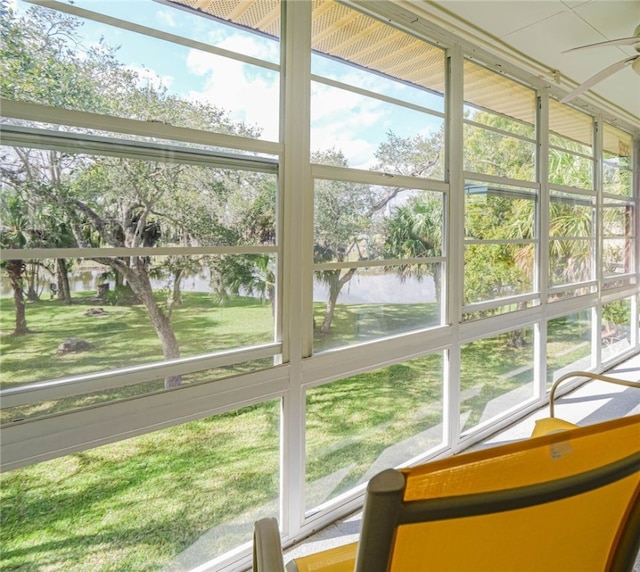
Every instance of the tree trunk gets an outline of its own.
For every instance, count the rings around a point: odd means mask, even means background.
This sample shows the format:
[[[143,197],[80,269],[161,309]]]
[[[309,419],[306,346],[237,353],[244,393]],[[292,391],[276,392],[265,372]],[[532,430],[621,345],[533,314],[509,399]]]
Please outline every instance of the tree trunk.
[[[332,322],[334,315],[338,297],[344,285],[350,281],[355,274],[356,270],[357,269],[353,268],[348,270],[346,274],[340,277],[340,270],[335,271],[331,271],[329,283],[329,287],[330,293],[326,308],[322,326],[321,327],[321,333],[326,334],[330,331]]]
[[[511,347],[518,349],[523,349],[526,345],[526,338],[524,329],[513,330],[509,335]],[[527,302],[520,302],[516,305],[518,310],[523,310],[527,308]]]
[[[33,263],[31,265],[31,271],[28,275],[29,277],[27,295],[27,300],[32,302],[36,302],[40,299],[37,290],[37,279],[39,275],[39,266]]]
[[[183,268],[174,272],[173,277],[172,291],[170,303],[170,307],[181,305],[182,303],[180,283],[184,273]]]
[[[434,281],[434,285],[437,303],[440,304],[441,302],[441,275],[440,270],[441,266],[438,264],[434,264],[432,267],[432,276]]]
[[[332,291],[326,306],[325,311],[323,322],[320,330],[322,334],[327,334],[330,330],[335,311],[336,304],[337,300],[337,296],[339,292],[334,295]]]
[[[6,266],[6,268],[14,294],[15,316],[15,329],[12,335],[19,336],[31,333],[27,326],[26,318],[25,303],[23,292],[23,274],[26,267],[23,260],[8,260]]]
[[[179,345],[172,328],[170,321],[158,305],[154,297],[152,287],[149,279],[147,266],[143,259],[134,257],[132,266],[127,268],[125,277],[133,292],[146,308],[151,322],[161,342],[165,359],[175,359],[180,357]],[[165,388],[171,388],[181,385],[181,376],[165,376],[164,383]]]
[[[114,289],[119,289],[117,288],[124,285],[124,275],[120,273],[117,269],[114,268]],[[126,264],[125,259],[122,259],[122,262]]]
[[[68,272],[68,267],[65,259],[56,259],[56,270],[58,290],[58,299],[64,300],[66,305],[72,305],[71,295]]]
[[[272,284],[267,287],[269,301],[271,306],[272,316],[275,316],[276,304],[276,291],[275,286]]]

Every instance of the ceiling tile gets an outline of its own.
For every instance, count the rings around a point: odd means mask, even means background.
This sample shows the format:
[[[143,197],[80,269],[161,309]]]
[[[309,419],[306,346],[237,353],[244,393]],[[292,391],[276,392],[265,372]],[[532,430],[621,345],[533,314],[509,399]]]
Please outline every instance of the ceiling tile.
[[[609,39],[625,37],[631,37],[636,26],[640,24],[640,0],[601,0],[587,3],[579,6],[574,9],[574,13],[581,17],[595,29]]]
[[[517,0],[507,2],[503,1],[469,1],[443,0],[439,5],[495,36],[502,37],[506,35],[536,22],[542,21],[556,14],[569,10],[560,0],[543,1]]]
[[[570,8],[574,8],[578,6],[593,1],[591,0],[561,0],[563,4],[564,4]]]

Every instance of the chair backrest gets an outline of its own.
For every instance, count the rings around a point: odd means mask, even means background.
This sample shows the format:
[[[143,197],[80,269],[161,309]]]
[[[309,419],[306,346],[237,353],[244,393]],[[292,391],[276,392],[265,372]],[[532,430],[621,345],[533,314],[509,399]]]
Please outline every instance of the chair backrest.
[[[640,544],[640,414],[590,426],[572,429],[511,444],[452,457],[401,471],[390,469],[375,476],[369,483],[356,562],[356,572],[498,571],[614,571],[631,570]]]

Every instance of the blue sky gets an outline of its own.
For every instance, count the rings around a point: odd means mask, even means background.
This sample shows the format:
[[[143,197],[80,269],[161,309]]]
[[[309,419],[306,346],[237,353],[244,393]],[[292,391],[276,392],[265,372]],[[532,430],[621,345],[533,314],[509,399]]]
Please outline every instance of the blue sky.
[[[103,35],[108,44],[120,46],[118,57],[124,64],[138,72],[143,80],[165,85],[172,93],[189,99],[209,102],[227,110],[232,118],[261,126],[264,139],[276,141],[278,137],[279,78],[277,72],[87,20],[81,30],[87,44],[94,43]],[[353,167],[367,168],[373,164],[375,151],[389,129],[402,136],[425,134],[441,127],[441,119],[319,83],[312,84],[312,150],[341,149]],[[74,0],[74,5],[275,63],[279,56],[279,44],[273,40],[150,0]],[[330,78],[442,111],[442,99],[391,80],[315,55],[312,61],[312,72]],[[30,4],[20,1],[19,6],[25,10]]]

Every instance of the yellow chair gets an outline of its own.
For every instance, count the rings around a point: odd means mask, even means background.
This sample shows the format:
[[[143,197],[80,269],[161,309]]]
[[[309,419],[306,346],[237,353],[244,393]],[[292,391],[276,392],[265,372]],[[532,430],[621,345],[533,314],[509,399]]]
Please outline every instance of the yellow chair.
[[[403,470],[387,469],[370,480],[367,490],[360,541],[291,561],[286,569],[291,572],[445,572],[518,571],[544,572],[631,571],[640,545],[640,414],[585,427],[573,428],[501,446],[459,455]],[[275,518],[256,522],[256,542],[254,546],[254,571],[259,572],[280,572],[284,570],[279,534]],[[267,530],[270,538],[265,548],[264,535]]]

